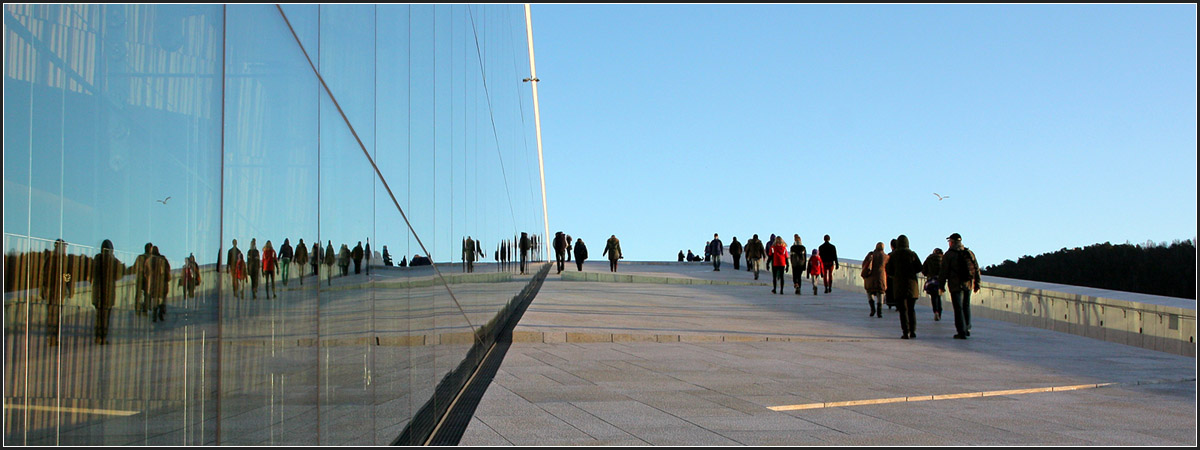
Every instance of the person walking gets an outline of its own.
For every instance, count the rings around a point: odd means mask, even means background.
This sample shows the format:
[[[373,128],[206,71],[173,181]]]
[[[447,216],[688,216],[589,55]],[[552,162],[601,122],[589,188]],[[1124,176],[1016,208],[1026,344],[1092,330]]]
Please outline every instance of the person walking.
[[[970,318],[970,297],[973,292],[978,292],[980,288],[980,277],[977,260],[973,252],[962,245],[962,236],[958,233],[954,233],[946,238],[950,246],[943,256],[938,279],[941,289],[945,290],[948,285],[951,295],[952,308],[955,314],[956,339],[965,339],[970,336],[971,325]]]
[[[331,240],[327,240],[327,245],[323,251],[324,263],[326,267],[327,275],[327,286],[331,286],[331,280],[333,276],[333,266],[336,261],[338,255],[335,252],[332,246]]]
[[[170,266],[166,258],[160,254],[158,247],[154,246],[152,250],[153,256],[150,261],[149,289],[152,307],[151,316],[153,321],[165,321],[166,311],[165,305],[169,290],[169,285],[171,278],[171,271]]]
[[[527,232],[522,232],[519,239],[520,261],[520,274],[525,274],[526,270],[526,265],[532,245],[532,242]]]
[[[794,242],[790,249],[790,260],[791,270],[793,277],[793,282],[796,295],[801,295],[801,288],[807,261],[806,257],[807,251],[799,235],[794,233]]]
[[[240,297],[240,278],[235,276],[236,264],[242,252],[237,246],[237,240],[233,238],[231,247],[227,252],[226,266],[229,273],[232,289],[235,297]],[[147,243],[147,253],[149,253],[151,244]]]
[[[370,272],[371,260],[373,256],[371,250],[369,242],[369,238],[366,238],[366,243],[364,249],[364,262],[366,273],[369,275]]]
[[[322,249],[319,245],[319,240],[313,243],[311,254],[309,255],[311,262],[313,276],[316,277],[319,284],[319,267],[323,262],[324,258]]]
[[[867,293],[870,307],[869,317],[882,317],[882,311],[884,307],[884,294],[887,289],[887,280],[884,268],[886,267],[888,256],[883,252],[883,242],[877,242],[875,249],[864,257],[860,276],[864,279],[864,287]]]
[[[582,267],[585,261],[588,257],[588,253],[587,248],[582,239],[576,239],[573,244],[574,260],[577,266],[578,271],[582,271]]]
[[[568,263],[572,261],[573,245],[574,241],[570,235],[566,235],[566,258]]]
[[[813,289],[813,295],[817,295],[818,291],[817,278],[822,276],[825,272],[822,259],[819,255],[818,249],[813,249],[812,254],[808,262],[808,273]]]
[[[717,233],[714,233],[714,237],[712,241],[710,241],[709,248],[709,252],[712,256],[714,271],[720,271],[721,257],[724,253],[724,245],[719,238]]]
[[[194,254],[190,254],[185,260],[181,279],[184,289],[184,299],[195,298],[195,289],[201,284],[200,270],[199,266],[194,257]]]
[[[351,257],[351,252],[347,244],[342,244],[340,249],[339,249],[337,262],[340,268],[342,277],[349,275],[349,268]]]
[[[153,255],[152,251],[153,247],[153,243],[147,242],[144,247],[144,253],[138,256],[135,260],[134,266],[135,278],[135,302],[136,314],[143,315],[147,315],[149,308],[148,279],[150,260]],[[236,250],[236,239],[233,242],[234,247],[229,252],[230,258],[241,252]],[[233,260],[230,260],[227,266],[232,267]]]
[[[235,260],[231,265],[232,287],[234,296],[239,299],[244,299],[244,294],[243,289],[246,282],[247,275],[247,270],[244,255],[239,251],[235,256]]]
[[[257,290],[262,269],[260,253],[256,246],[256,239],[252,237],[250,247],[247,251],[246,256],[247,267],[251,285],[252,299],[257,299]]]
[[[926,258],[922,266],[922,273],[926,278],[925,291],[930,295],[932,308],[935,321],[940,321],[942,311],[941,290],[938,283],[938,279],[943,252],[940,248],[935,248],[931,254]]]
[[[607,241],[605,249],[601,256],[607,255],[610,262],[610,272],[617,272],[618,262],[619,259],[623,258],[622,252],[619,241],[613,234]]]
[[[116,293],[115,281],[123,276],[125,267],[114,255],[114,246],[110,240],[106,239],[102,242],[100,253],[94,256],[91,269],[92,297],[92,302],[96,310],[96,320],[94,332],[95,344],[104,345],[108,344],[108,333],[112,309],[115,303]]]
[[[890,311],[895,305],[895,299],[893,292],[895,284],[891,275],[885,274],[885,281],[884,301]],[[883,266],[885,273],[886,271],[887,263],[890,259],[893,253],[896,251],[897,243],[897,239],[892,239],[890,242],[890,250]]]
[[[890,280],[894,284],[892,288],[893,300],[898,310],[902,331],[902,339],[916,338],[915,329],[916,324],[915,313],[915,303],[921,292],[917,277],[922,269],[922,262],[918,255],[909,248],[909,241],[906,235],[901,234],[897,239],[897,248],[889,258],[886,267]]]
[[[754,234],[752,238],[747,241],[745,248],[745,254],[748,270],[753,272],[755,281],[759,279],[760,261],[765,255],[765,249],[757,234]]]
[[[279,262],[283,284],[287,286],[289,278],[289,269],[294,256],[294,252],[288,238],[286,238],[280,249],[279,254]]]
[[[295,253],[295,261],[298,266],[297,272],[299,284],[302,285],[305,271],[305,267],[308,261],[309,257],[306,247],[302,238],[298,242]],[[287,274],[287,270],[285,265],[284,272],[284,278],[286,286]]]
[[[789,266],[790,262],[787,246],[781,236],[776,237],[770,252],[772,260],[772,287],[773,285],[772,294],[776,293],[776,281],[778,284],[778,293],[782,296],[785,285],[785,279],[784,275]]]
[[[351,255],[353,259],[354,267],[354,274],[361,274],[361,265],[364,258],[364,251],[361,240],[360,242],[359,240],[356,246],[351,252]]]
[[[476,242],[468,235],[463,242],[463,252],[462,257],[465,265],[464,270],[468,273],[472,273],[474,270],[473,264],[477,257],[478,253],[476,249]]]
[[[733,260],[734,270],[740,270],[740,260],[743,250],[743,245],[738,241],[736,236],[732,238],[732,241],[729,247],[729,252]]]
[[[275,275],[278,271],[278,262],[277,255],[270,240],[265,243],[262,255],[262,271],[264,278],[264,292],[267,298],[277,298],[277,294],[275,290]]]
[[[836,247],[830,243],[830,235],[824,235],[824,243],[818,247],[823,264],[824,271],[823,275],[824,279],[825,293],[830,293],[832,288],[832,274],[835,268],[840,268],[837,257]]]
[[[556,232],[556,233],[552,243],[555,251],[555,258],[557,269],[557,273],[561,273],[563,270],[566,258],[566,245],[565,234],[561,231]]]

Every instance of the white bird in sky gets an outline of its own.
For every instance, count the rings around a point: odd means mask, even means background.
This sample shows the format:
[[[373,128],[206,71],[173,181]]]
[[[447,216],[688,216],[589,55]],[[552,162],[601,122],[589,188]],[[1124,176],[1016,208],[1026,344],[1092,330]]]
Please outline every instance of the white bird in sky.
[[[933,193],[933,195],[937,196],[939,201],[949,198],[949,196],[942,196],[936,193]]]
[[[165,205],[166,204],[168,200],[172,198],[173,197],[169,196],[164,199],[160,200],[154,200],[157,202],[161,203]]]

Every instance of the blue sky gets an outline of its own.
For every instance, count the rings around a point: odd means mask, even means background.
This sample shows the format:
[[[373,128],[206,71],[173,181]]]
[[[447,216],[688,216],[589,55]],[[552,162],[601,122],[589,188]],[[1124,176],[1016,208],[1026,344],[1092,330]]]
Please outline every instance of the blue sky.
[[[551,233],[562,230],[589,243],[598,257],[607,236],[617,234],[628,260],[667,260],[681,250],[699,251],[715,231],[724,239],[798,233],[811,249],[828,233],[844,258],[859,259],[880,242],[906,233],[922,257],[958,231],[983,265],[1105,241],[1116,243],[1190,239],[1196,236],[1196,5],[538,5],[532,7]]]

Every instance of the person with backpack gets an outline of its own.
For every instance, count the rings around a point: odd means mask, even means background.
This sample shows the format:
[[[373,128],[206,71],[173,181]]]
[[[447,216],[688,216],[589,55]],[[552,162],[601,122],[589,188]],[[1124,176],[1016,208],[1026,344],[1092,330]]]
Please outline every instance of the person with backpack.
[[[925,292],[931,296],[931,304],[935,321],[940,321],[940,317],[942,312],[942,306],[941,295],[943,291],[939,288],[938,277],[943,253],[940,248],[935,248],[933,251],[925,260],[922,267],[922,273],[926,278]]]
[[[955,314],[955,327],[957,332],[954,336],[955,339],[965,339],[970,336],[970,297],[973,292],[978,292],[980,288],[980,277],[977,260],[974,254],[962,244],[960,233],[954,233],[947,238],[950,247],[943,256],[939,276],[939,288],[945,290],[948,285],[951,295],[952,308]]]
[[[759,240],[758,235],[754,234],[752,238],[748,240],[745,246],[745,255],[747,262],[748,270],[754,272],[754,278],[755,280],[759,279],[759,273],[760,267],[759,260],[765,256],[765,249],[761,240]]]
[[[889,256],[883,252],[883,242],[877,242],[875,250],[867,254],[863,262],[861,276],[864,280],[864,287],[867,292],[870,309],[869,317],[875,316],[881,318],[884,307],[884,301],[883,296],[887,288],[887,280],[883,269],[886,265]]]
[[[791,269],[793,276],[793,281],[796,295],[801,295],[801,287],[807,262],[806,259],[807,251],[798,234],[794,234],[794,243],[790,249]]]

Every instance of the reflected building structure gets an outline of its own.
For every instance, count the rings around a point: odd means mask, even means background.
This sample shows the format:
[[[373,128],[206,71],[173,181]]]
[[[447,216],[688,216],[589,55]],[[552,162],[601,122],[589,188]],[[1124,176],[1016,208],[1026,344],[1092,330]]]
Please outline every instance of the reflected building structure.
[[[496,260],[516,235],[545,242],[530,89],[524,15],[521,5],[233,5],[5,4],[4,9],[4,444],[10,445],[347,445],[420,444],[496,334],[497,325],[536,287],[549,266],[541,262],[523,273]]]

